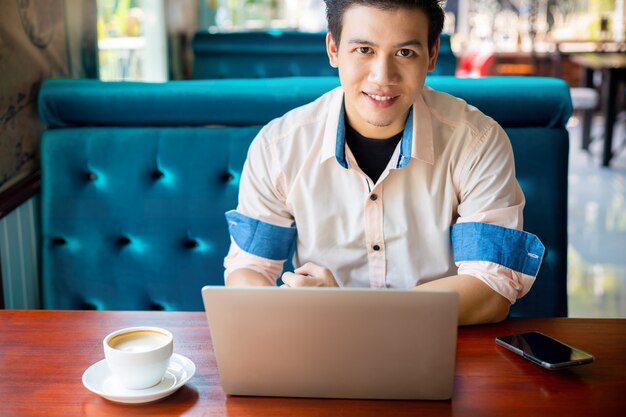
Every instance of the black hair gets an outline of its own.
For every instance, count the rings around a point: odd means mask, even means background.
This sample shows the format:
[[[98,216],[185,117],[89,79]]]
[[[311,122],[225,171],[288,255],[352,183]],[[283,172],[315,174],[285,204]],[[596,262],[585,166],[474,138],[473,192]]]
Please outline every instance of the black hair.
[[[353,5],[367,6],[376,8],[380,10],[395,10],[403,8],[410,9],[417,9],[424,12],[428,20],[428,47],[430,51],[433,48],[443,29],[444,18],[443,1],[439,0],[324,0],[326,4],[326,15],[328,23],[328,29],[337,45],[339,46],[342,27],[342,20],[346,10]]]

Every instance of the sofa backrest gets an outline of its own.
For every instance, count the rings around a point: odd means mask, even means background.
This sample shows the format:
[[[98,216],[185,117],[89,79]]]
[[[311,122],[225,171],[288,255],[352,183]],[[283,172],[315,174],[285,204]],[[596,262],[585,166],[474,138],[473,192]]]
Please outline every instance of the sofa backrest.
[[[161,84],[109,83],[86,80],[51,79],[43,84],[39,99],[40,114],[47,125],[41,144],[42,184],[42,296],[45,309],[139,309],[202,310],[200,288],[206,284],[223,285],[223,259],[230,243],[224,212],[236,207],[238,184],[248,146],[262,125],[295,107],[311,101],[339,84],[335,76],[279,79],[179,81]],[[564,126],[572,111],[568,86],[561,80],[542,78],[490,78],[473,80],[434,76],[426,81],[431,87],[461,97],[498,121],[506,130],[514,147],[518,179],[526,196],[525,229],[539,236],[548,250],[533,290],[513,306],[512,316],[566,316],[567,180],[568,134]]]
[[[192,41],[193,59],[193,79],[248,78],[266,78],[300,76],[337,76],[337,70],[329,65],[325,42],[326,32],[308,32],[273,30],[266,31],[236,32],[217,32],[201,31],[196,33]],[[450,35],[442,33],[439,56],[436,67],[431,75],[454,75],[456,67],[456,59],[451,49]]]

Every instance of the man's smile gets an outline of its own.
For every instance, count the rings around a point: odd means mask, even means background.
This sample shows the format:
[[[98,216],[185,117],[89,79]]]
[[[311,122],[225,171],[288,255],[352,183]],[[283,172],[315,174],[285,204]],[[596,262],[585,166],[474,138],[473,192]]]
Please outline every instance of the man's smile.
[[[380,108],[384,108],[389,107],[395,103],[400,96],[398,95],[378,94],[363,92],[364,96],[375,106]]]

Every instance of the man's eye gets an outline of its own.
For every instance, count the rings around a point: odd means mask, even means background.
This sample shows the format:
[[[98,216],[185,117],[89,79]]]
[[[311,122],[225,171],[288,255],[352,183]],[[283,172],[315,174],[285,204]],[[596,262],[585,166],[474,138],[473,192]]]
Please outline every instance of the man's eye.
[[[398,51],[397,55],[403,57],[409,57],[414,55],[414,53],[412,50],[408,49],[402,49]]]
[[[371,48],[369,47],[359,47],[356,49],[358,53],[363,54],[367,54],[371,53]]]

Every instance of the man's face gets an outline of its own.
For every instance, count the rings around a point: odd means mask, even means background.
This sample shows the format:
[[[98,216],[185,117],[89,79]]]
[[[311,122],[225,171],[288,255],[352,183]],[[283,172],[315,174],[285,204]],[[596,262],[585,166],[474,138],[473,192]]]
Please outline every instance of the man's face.
[[[415,99],[421,94],[427,72],[434,68],[439,45],[438,40],[432,51],[428,51],[428,21],[426,16],[421,10],[401,8],[396,10],[379,10],[373,6],[350,6],[344,13],[339,48],[335,43],[329,33],[327,37],[327,49],[331,65],[338,68],[341,83],[345,93],[345,107],[348,120],[351,126],[361,134],[370,138],[388,138],[403,130],[408,112]]]

